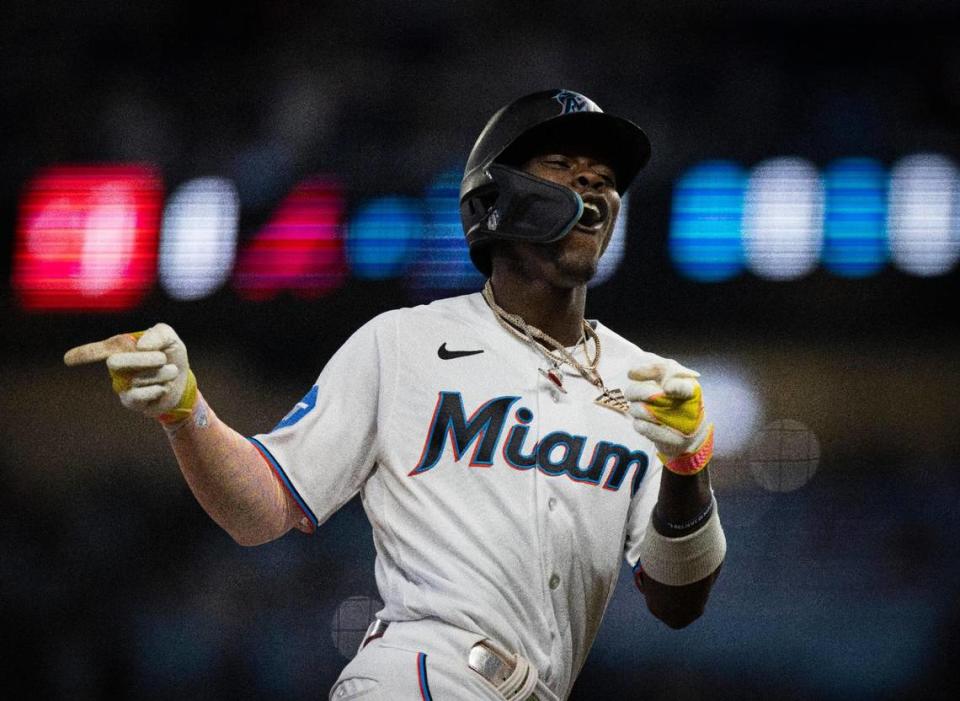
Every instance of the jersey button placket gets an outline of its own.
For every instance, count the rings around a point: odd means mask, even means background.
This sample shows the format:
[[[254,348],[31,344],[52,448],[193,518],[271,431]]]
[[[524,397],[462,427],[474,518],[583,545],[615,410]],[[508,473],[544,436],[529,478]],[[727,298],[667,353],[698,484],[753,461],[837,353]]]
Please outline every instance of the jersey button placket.
[[[533,482],[535,491],[534,500],[538,513],[538,537],[542,545],[540,553],[541,572],[546,579],[549,590],[555,589],[551,584],[557,576],[553,571],[554,552],[550,542],[549,512],[556,508],[556,498],[551,496],[544,501],[544,496],[550,492],[549,478],[544,475],[539,468],[533,468]],[[543,417],[553,411],[554,401],[549,390],[541,384],[541,391],[537,393],[537,419],[535,429],[537,443],[543,438],[542,425]],[[546,596],[544,612],[549,621],[548,627],[551,634],[551,640],[555,639],[556,615],[548,591]],[[538,383],[545,380],[538,372],[537,379]],[[542,508],[545,503],[548,509]]]

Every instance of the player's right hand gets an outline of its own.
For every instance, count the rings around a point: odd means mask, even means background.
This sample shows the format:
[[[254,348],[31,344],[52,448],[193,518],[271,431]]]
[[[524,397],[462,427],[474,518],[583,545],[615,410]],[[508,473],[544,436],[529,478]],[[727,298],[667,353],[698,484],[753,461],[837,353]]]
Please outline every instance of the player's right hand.
[[[113,388],[125,407],[155,418],[165,424],[179,423],[189,417],[197,400],[197,383],[188,363],[186,347],[174,330],[168,324],[160,323],[145,331],[118,335],[104,340],[72,348],[64,356],[64,362],[69,366],[105,361],[113,383]]]
[[[625,398],[631,403],[630,414],[635,418],[634,429],[654,442],[664,467],[680,475],[694,475],[708,465],[713,453],[713,425],[706,422],[699,373],[675,361],[650,355],[628,372],[628,377],[635,381],[628,384],[624,391]]]

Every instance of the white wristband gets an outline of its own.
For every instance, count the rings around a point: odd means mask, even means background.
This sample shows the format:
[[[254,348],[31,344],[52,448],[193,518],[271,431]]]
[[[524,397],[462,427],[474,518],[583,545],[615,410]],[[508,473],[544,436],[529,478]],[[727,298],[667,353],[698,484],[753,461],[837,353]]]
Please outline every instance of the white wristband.
[[[702,527],[690,534],[677,538],[668,538],[657,532],[651,520],[647,527],[644,538],[640,545],[640,554],[639,563],[644,574],[660,583],[673,586],[683,586],[703,579],[716,570],[723,561],[726,551],[726,540],[719,518],[715,498],[713,498],[713,513]]]

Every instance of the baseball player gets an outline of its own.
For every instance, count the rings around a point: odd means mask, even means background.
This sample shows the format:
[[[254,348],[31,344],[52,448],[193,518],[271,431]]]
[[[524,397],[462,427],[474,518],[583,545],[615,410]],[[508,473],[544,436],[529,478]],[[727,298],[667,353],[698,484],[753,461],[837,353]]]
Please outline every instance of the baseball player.
[[[331,700],[567,699],[599,627],[625,557],[652,613],[672,627],[686,626],[700,615],[726,550],[707,471],[713,444],[712,425],[705,419],[698,374],[675,361],[642,350],[596,321],[584,320],[586,289],[612,233],[622,196],[649,157],[648,139],[634,123],[605,113],[592,101],[573,91],[551,90],[526,96],[497,111],[483,130],[469,158],[461,188],[461,213],[472,260],[488,278],[484,291],[382,314],[360,328],[329,361],[305,396],[271,431],[245,439],[222,422],[200,394],[181,339],[167,324],[72,349],[64,357],[68,365],[105,360],[123,405],[159,419],[169,438],[187,483],[206,512],[240,544],[255,545],[276,539],[294,528],[311,533],[359,491],[377,548],[376,581],[385,606],[330,693]]]

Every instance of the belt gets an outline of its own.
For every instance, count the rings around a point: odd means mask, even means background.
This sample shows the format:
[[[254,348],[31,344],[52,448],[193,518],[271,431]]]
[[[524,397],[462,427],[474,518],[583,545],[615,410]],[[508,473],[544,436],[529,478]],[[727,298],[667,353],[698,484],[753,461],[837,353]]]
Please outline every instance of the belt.
[[[487,639],[473,645],[468,654],[467,665],[490,683],[509,701],[538,701],[537,696],[532,693],[537,685],[538,677],[537,671],[523,656],[508,653]],[[390,623],[377,618],[368,629],[360,650],[373,640],[383,637]]]

